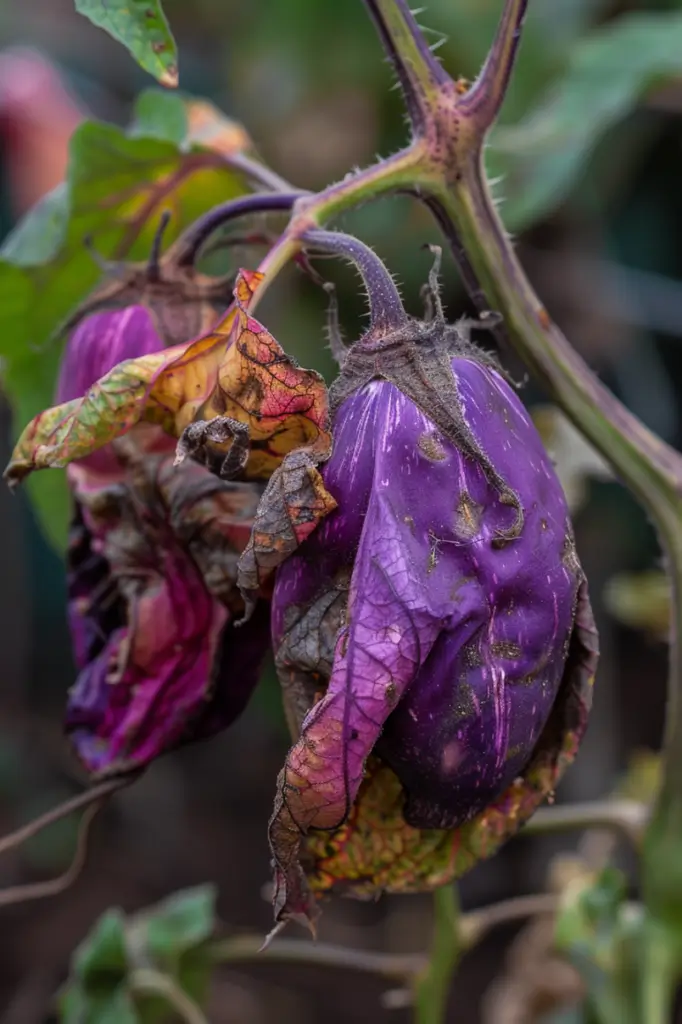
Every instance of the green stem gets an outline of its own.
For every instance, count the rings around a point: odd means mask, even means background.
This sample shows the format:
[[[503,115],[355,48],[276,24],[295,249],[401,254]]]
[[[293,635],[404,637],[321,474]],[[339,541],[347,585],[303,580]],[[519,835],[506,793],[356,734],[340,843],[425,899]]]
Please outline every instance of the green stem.
[[[178,1016],[187,1024],[208,1024],[207,1019],[200,1008],[168,974],[149,968],[139,968],[131,973],[129,983],[133,994],[160,996],[170,1005]]]
[[[673,1012],[680,960],[679,939],[653,921],[646,920],[644,926],[643,959],[641,973],[641,1002],[639,1019],[647,1024],[672,1024]]]
[[[648,979],[649,997],[645,1019],[653,1024],[666,1015],[671,985],[682,973],[682,457],[644,426],[599,380],[567,341],[534,292],[519,262],[489,194],[483,163],[483,144],[503,101],[517,52],[527,0],[505,0],[498,30],[481,73],[471,89],[461,97],[451,79],[445,81],[421,60],[417,117],[407,99],[415,133],[423,141],[424,158],[413,186],[433,211],[448,239],[474,302],[502,314],[506,334],[518,353],[553,399],[612,466],[640,502],[656,526],[667,557],[674,601],[664,752],[664,776],[645,839],[642,858],[642,887],[652,937],[645,947],[656,983]],[[415,23],[405,17],[404,0],[366,0],[375,21],[380,10],[379,32],[403,83],[410,80],[415,54],[423,54],[425,43]],[[667,960],[665,971],[655,970],[664,946],[674,961],[674,971]]]
[[[534,815],[524,826],[522,835],[543,835],[566,831],[602,828],[618,831],[637,848],[641,843],[644,830],[649,818],[649,807],[636,801],[622,799],[589,802],[578,804],[570,804],[541,808]]]
[[[331,186],[317,194],[301,197],[295,204],[293,214],[287,229],[259,266],[259,271],[266,276],[253,298],[249,308],[253,311],[277,276],[303,247],[302,238],[306,233],[319,227],[331,219],[371,199],[403,190],[410,190],[423,160],[423,146],[417,141],[409,147],[390,157]]]
[[[390,61],[398,77],[415,135],[423,135],[427,126],[429,107],[438,100],[438,89],[449,81],[448,76],[435,57],[417,26],[415,19],[406,0],[363,0],[374,22]]]
[[[458,963],[461,951],[460,938],[459,902],[457,890],[454,884],[437,889],[433,894],[435,916],[434,929],[430,959],[427,967],[418,979],[415,986],[415,1013],[414,1017],[416,1024],[441,1024],[445,1019],[448,997],[452,978]]]
[[[375,975],[392,982],[408,984],[425,968],[425,958],[420,955],[395,955],[355,949],[324,943],[309,942],[292,939],[276,939],[264,949],[262,935],[242,935],[214,942],[210,948],[211,959],[216,963],[231,964],[261,960],[278,963],[299,964],[353,971]]]

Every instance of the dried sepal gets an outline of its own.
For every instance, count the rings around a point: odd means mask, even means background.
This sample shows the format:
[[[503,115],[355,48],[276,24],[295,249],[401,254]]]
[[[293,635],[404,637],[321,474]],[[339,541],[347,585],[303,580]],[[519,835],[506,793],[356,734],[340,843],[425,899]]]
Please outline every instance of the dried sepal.
[[[338,506],[336,500],[326,487],[322,476],[317,467],[330,456],[331,435],[325,432],[318,444],[291,452],[285,457],[270,479],[258,507],[251,536],[239,564],[239,586],[245,601],[248,615],[264,582],[271,573],[306,540],[324,518]]]

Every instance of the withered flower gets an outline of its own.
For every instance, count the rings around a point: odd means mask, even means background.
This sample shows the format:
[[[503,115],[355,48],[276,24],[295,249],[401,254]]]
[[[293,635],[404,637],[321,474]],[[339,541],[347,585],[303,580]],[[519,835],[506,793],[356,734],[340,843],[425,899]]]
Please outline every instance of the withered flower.
[[[440,308],[435,270],[430,279],[429,314],[424,322],[408,317],[385,267],[361,243],[338,234],[309,234],[308,244],[344,254],[357,262],[367,283],[372,319],[368,332],[348,350],[332,393],[334,447],[321,475],[339,505],[278,571],[273,599],[273,638],[277,667],[295,740],[280,777],[270,834],[276,874],[275,909],[278,921],[293,917],[311,922],[317,912],[310,892],[341,886],[359,895],[431,888],[459,875],[506,840],[554,788],[584,730],[596,660],[596,636],[563,491],[532,421],[494,360],[471,343],[465,325],[447,325]]]
[[[69,695],[65,728],[84,767],[97,777],[138,769],[182,743],[211,735],[230,724],[241,712],[258,680],[263,657],[268,648],[268,606],[262,601],[242,631],[233,625],[245,610],[237,585],[237,560],[246,545],[262,487],[254,483],[222,481],[191,460],[174,467],[175,441],[158,426],[140,422],[127,433],[69,465],[68,476],[76,506],[67,557],[70,624],[79,676]],[[148,309],[138,306],[92,315],[81,322],[69,340],[60,372],[58,401],[77,401],[116,365],[160,352],[163,347]]]

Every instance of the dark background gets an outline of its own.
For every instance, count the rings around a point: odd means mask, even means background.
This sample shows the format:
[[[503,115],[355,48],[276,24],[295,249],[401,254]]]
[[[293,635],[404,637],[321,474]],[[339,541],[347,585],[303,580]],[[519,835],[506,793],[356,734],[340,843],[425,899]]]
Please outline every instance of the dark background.
[[[682,439],[678,412],[682,372],[682,189],[682,84],[673,79],[649,86],[597,142],[561,197],[530,216],[517,213],[535,186],[509,164],[509,219],[517,230],[519,253],[544,302],[573,343],[640,417],[678,447]],[[269,877],[266,823],[287,740],[271,670],[245,715],[233,729],[206,745],[165,758],[109,807],[94,827],[87,867],[72,890],[53,899],[4,910],[0,932],[0,1020],[28,1024],[49,1019],[50,997],[64,978],[70,954],[101,912],[112,904],[132,911],[182,887],[214,879],[219,888],[221,919],[232,928],[267,931],[271,912],[262,890]],[[282,174],[302,187],[317,188],[399,146],[404,139],[403,108],[360,0],[264,0],[250,5],[229,0],[175,0],[166,5],[180,47],[182,88],[215,99],[229,115],[245,122],[261,154]],[[634,751],[659,745],[665,701],[665,598],[657,581],[614,576],[657,569],[659,556],[652,529],[626,492],[602,474],[580,480],[587,459],[574,438],[562,436],[553,448],[575,499],[576,533],[601,630],[602,657],[589,735],[558,796],[564,800],[585,800],[611,793]],[[60,711],[74,675],[66,630],[64,575],[60,559],[44,542],[25,498],[0,490],[0,834],[74,793],[82,779],[61,736]],[[68,136],[83,111],[124,124],[137,91],[151,84],[120,46],[73,12],[70,0],[15,0],[0,9],[0,171],[2,235],[28,206],[63,177]],[[408,1011],[382,1008],[382,983],[317,969],[262,966],[218,973],[208,1014],[214,1023],[408,1021]],[[682,3],[610,3],[591,0],[534,1],[505,118],[512,125],[566,75],[585,35],[631,11],[673,13]],[[324,940],[389,951],[419,951],[429,943],[430,899],[391,897],[371,906],[338,899],[324,911],[320,934]],[[406,301],[414,311],[430,259],[419,246],[439,239],[430,217],[406,199],[394,199],[368,207],[343,222],[376,247],[401,280]],[[461,888],[465,908],[544,888],[551,855],[578,842],[569,836],[558,840],[517,839],[465,879]],[[293,273],[278,283],[264,316],[273,333],[304,362],[331,372],[323,336],[323,297]],[[499,0],[433,0],[422,19],[450,36],[440,53],[451,71],[475,75],[500,8]],[[502,929],[465,960],[452,993],[452,1020],[504,1024],[499,1011],[482,1013],[481,995],[503,964],[512,929]],[[0,860],[0,885],[11,885],[61,872],[71,857],[76,824],[69,819]],[[352,275],[340,272],[342,315],[349,339],[361,329],[363,310]],[[445,297],[452,317],[469,311],[452,265],[445,263]],[[39,48],[59,69],[49,72],[16,44]],[[9,413],[2,412],[2,456],[10,451]],[[531,407],[545,400],[531,382],[522,394]],[[578,103],[572,115],[581,126],[591,112]],[[524,371],[512,357],[507,363],[518,380]],[[611,84],[611,70],[604,66],[603,87]]]

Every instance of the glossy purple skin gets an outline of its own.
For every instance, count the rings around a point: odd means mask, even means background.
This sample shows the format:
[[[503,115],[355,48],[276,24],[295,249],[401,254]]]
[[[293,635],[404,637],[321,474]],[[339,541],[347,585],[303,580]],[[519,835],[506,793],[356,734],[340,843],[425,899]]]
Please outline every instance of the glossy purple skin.
[[[70,336],[62,359],[56,394],[56,402],[60,404],[83,396],[96,380],[101,378],[120,362],[162,350],[165,346],[157,332],[149,310],[140,304],[122,309],[91,314],[81,321]]]
[[[468,426],[507,485],[517,493],[525,516],[522,534],[502,547],[495,543],[496,531],[514,523],[515,508],[503,503],[476,463],[463,457],[416,406],[392,384],[376,380],[349,397],[335,416],[334,453],[323,469],[325,484],[340,506],[278,571],[273,600],[273,643],[277,652],[285,636],[285,612],[294,605],[299,613],[325,592],[344,566],[352,567],[346,623],[338,635],[332,673],[325,696],[308,714],[288,762],[293,773],[304,771],[306,734],[313,739],[322,764],[300,801],[312,809],[306,824],[331,828],[356,796],[366,758],[373,749],[399,775],[406,793],[405,820],[417,827],[451,828],[473,817],[505,789],[526,765],[550,712],[562,678],[580,575],[563,491],[530,417],[512,390],[496,372],[469,359],[455,358],[452,363]],[[344,737],[333,753],[333,736]]]

